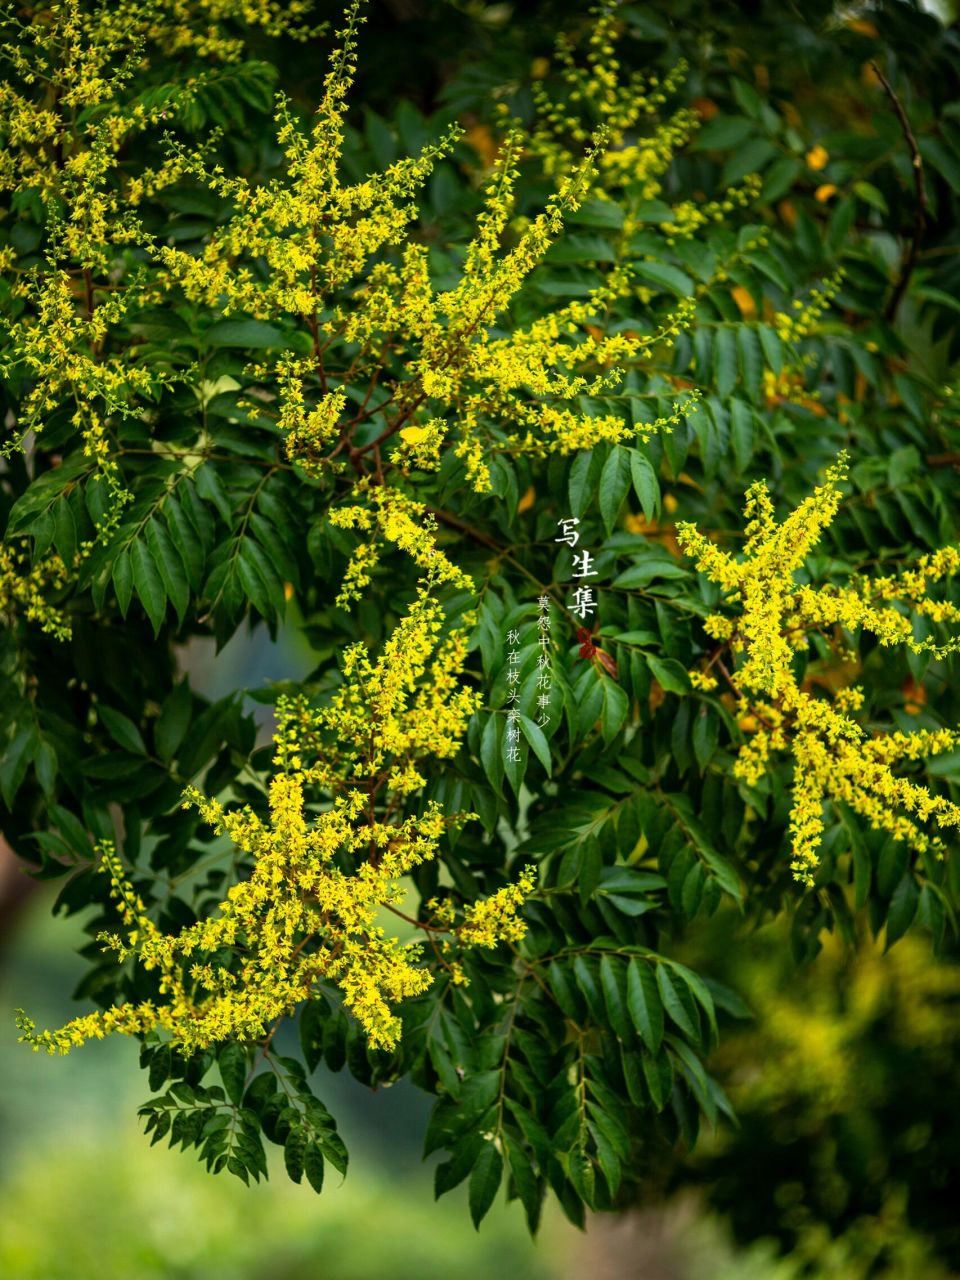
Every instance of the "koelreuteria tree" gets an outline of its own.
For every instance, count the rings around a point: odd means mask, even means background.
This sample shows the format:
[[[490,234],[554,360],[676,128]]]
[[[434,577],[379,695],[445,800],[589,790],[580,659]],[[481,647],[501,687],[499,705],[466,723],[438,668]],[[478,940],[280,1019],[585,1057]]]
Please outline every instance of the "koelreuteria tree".
[[[310,1077],[321,1063],[375,1086],[406,1077],[437,1097],[425,1150],[442,1152],[437,1193],[466,1180],[477,1223],[504,1182],[534,1229],[548,1188],[571,1218],[629,1201],[654,1141],[686,1144],[730,1105],[703,1065],[723,1016],[745,1012],[737,994],[680,961],[684,936],[715,911],[790,915],[797,954],[814,954],[824,928],[852,936],[856,911],[890,942],[919,925],[943,948],[958,897],[959,737],[949,679],[958,632],[952,300],[922,255],[950,221],[960,168],[957,127],[874,68],[861,93],[880,123],[852,141],[811,138],[763,74],[741,79],[627,6],[579,17],[518,84],[452,83],[448,105],[428,120],[408,102],[355,128],[351,96],[365,31],[359,2],[321,31],[303,4],[68,2],[6,12],[2,93],[4,538],[0,559],[4,833],[38,876],[68,878],[58,904],[95,910],[85,1011],[61,1029],[41,1030],[22,1012],[21,1039],[56,1053],[114,1031],[138,1037],[153,1096],[142,1108],[148,1130],[245,1179],[266,1174],[264,1140],[282,1145],[288,1174],[320,1190],[326,1162],[344,1171],[348,1155]],[[230,637],[250,621],[275,630],[290,613],[316,657],[309,679],[251,691],[274,715],[273,744],[260,746],[243,691],[210,703],[181,675],[177,656],[190,636]],[[265,36],[328,46],[327,72],[312,116],[275,89],[277,67],[248,53]]]

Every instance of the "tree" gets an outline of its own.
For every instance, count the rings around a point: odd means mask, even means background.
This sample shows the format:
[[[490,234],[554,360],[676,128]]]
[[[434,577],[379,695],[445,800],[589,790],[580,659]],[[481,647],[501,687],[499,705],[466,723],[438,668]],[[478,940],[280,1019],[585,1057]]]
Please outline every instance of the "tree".
[[[655,1143],[692,1148],[701,1122],[733,1113],[703,1061],[742,1002],[707,960],[695,971],[680,958],[716,912],[789,919],[796,954],[812,958],[826,929],[852,939],[857,912],[890,944],[915,927],[946,947],[957,897],[954,655],[957,618],[952,263],[959,138],[948,109],[914,94],[915,67],[871,64],[848,108],[858,128],[827,134],[828,94],[906,18],[902,4],[836,28],[814,13],[827,58],[807,126],[766,65],[728,68],[740,10],[717,10],[709,49],[698,25],[611,6],[566,24],[551,62],[516,32],[487,68],[454,73],[430,117],[407,101],[354,127],[348,112],[365,32],[356,2],[321,38],[300,5],[261,5],[265,35],[332,49],[315,111],[272,91],[278,72],[244,5],[71,4],[8,18],[4,246],[5,538],[2,555],[5,835],[41,878],[67,876],[59,905],[98,908],[85,998],[100,1007],[50,1032],[20,1014],[21,1039],[54,1053],[114,1031],[139,1037],[153,1096],[142,1108],[147,1130],[244,1179],[266,1175],[264,1140],[282,1145],[289,1176],[321,1190],[325,1162],[345,1170],[348,1155],[310,1077],[320,1063],[374,1085],[406,1077],[437,1096],[425,1150],[442,1152],[437,1193],[466,1180],[477,1224],[504,1183],[535,1229],[548,1188],[570,1217],[630,1202]],[[261,748],[242,690],[208,703],[177,673],[177,650],[195,634],[225,642],[249,620],[274,631],[291,612],[317,660],[307,681],[255,691],[274,710],[274,743]],[[783,25],[756,23],[756,49],[777,46]],[[915,16],[918,47],[933,49],[938,23]],[[295,1018],[300,1052],[277,1049]]]

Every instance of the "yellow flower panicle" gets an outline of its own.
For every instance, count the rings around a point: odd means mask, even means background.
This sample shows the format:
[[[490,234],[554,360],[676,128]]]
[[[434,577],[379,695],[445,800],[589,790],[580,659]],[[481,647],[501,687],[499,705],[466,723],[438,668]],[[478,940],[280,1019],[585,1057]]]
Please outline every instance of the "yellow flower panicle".
[[[363,454],[379,466],[388,458],[399,467],[438,468],[442,447],[451,446],[478,492],[490,489],[489,457],[495,452],[567,453],[601,440],[617,441],[671,427],[690,404],[639,430],[618,417],[593,418],[583,412],[578,398],[601,394],[620,384],[624,364],[673,337],[692,320],[694,303],[684,299],[653,334],[603,333],[597,326],[613,299],[637,294],[637,285],[626,268],[614,268],[588,298],[557,309],[529,326],[495,327],[584,197],[605,156],[606,120],[599,133],[580,137],[582,154],[566,163],[543,210],[529,219],[512,219],[518,155],[531,142],[515,124],[509,127],[486,184],[484,201],[458,283],[441,290],[430,280],[428,248],[409,239],[418,195],[439,160],[448,155],[459,130],[355,184],[344,181],[340,164],[346,100],[356,71],[356,34],[362,6],[350,6],[311,132],[305,132],[282,101],[277,114],[278,141],[287,159],[284,175],[261,185],[227,175],[195,154],[177,153],[178,173],[191,175],[234,204],[235,213],[213,232],[199,255],[167,244],[154,247],[162,278],[193,301],[269,321],[292,320],[303,328],[314,354],[279,357],[275,371],[280,390],[278,413],[290,457],[315,475],[324,466],[345,467]],[[347,343],[352,384],[369,388],[364,405],[348,411],[335,374]],[[381,433],[360,447],[354,443],[355,432],[375,421]],[[661,144],[665,164],[682,139]],[[502,247],[508,231],[516,238],[511,248]]]
[[[960,806],[893,772],[893,767],[957,748],[960,734],[950,730],[882,734],[871,739],[853,717],[864,701],[858,689],[839,690],[831,703],[801,688],[792,670],[794,653],[807,647],[810,632],[830,627],[872,632],[884,646],[903,642],[915,652],[941,656],[960,650],[960,639],[914,638],[914,618],[940,623],[960,621],[960,610],[949,601],[932,600],[926,592],[960,568],[960,549],[948,547],[922,557],[917,566],[896,577],[866,579],[849,588],[815,587],[795,580],[804,561],[839,508],[847,458],[842,454],[821,485],[779,524],[765,482],[753,484],[746,495],[744,554],[739,559],[721,550],[690,523],[677,524],[678,543],[740,612],[735,622],[718,614],[706,619],[705,630],[742,656],[734,676],[741,695],[741,724],[750,734],[739,753],[733,773],[752,786],[766,773],[772,752],[790,750],[794,759],[794,787],[790,825],[793,873],[804,883],[813,884],[827,801],[845,803],[874,827],[908,844],[917,853],[943,854],[943,838],[920,825],[932,822],[942,831],[960,825]]]
[[[86,452],[109,482],[114,508],[97,538],[115,525],[126,495],[111,447],[111,424],[119,415],[148,413],[163,386],[183,375],[137,360],[129,343],[112,341],[117,328],[144,307],[168,305],[172,295],[224,315],[238,314],[297,328],[305,342],[252,371],[274,383],[277,394],[265,416],[275,418],[289,458],[313,480],[326,468],[363,467],[435,470],[449,448],[463,461],[469,481],[480,492],[491,490],[490,460],[499,452],[540,457],[667,432],[695,405],[694,392],[655,421],[635,427],[614,413],[591,417],[581,400],[616,389],[626,365],[671,342],[693,319],[695,301],[686,298],[651,331],[606,332],[605,316],[618,297],[646,303],[651,295],[619,261],[588,297],[557,308],[525,327],[503,324],[503,317],[600,172],[607,182],[634,181],[642,173],[648,195],[696,124],[694,113],[678,113],[641,141],[626,142],[638,122],[656,117],[684,74],[681,66],[662,80],[623,77],[613,52],[618,26],[611,12],[599,11],[584,76],[565,47],[560,52],[569,100],[562,110],[543,99],[544,124],[530,136],[511,123],[493,165],[459,282],[439,289],[430,278],[428,248],[411,237],[419,196],[439,160],[449,155],[460,129],[356,183],[347,180],[342,162],[347,104],[357,67],[363,0],[348,5],[311,127],[301,125],[281,95],[275,117],[285,171],[267,182],[230,176],[203,150],[167,139],[168,157],[155,168],[130,171],[130,141],[190,106],[203,82],[203,72],[166,94],[136,96],[137,77],[157,49],[221,62],[237,56],[234,24],[303,35],[307,4],[254,0],[206,0],[200,5],[133,0],[89,10],[74,0],[36,17],[30,40],[6,49],[23,84],[0,99],[0,133],[10,145],[0,163],[0,187],[39,192],[53,212],[46,269],[22,273],[12,289],[27,305],[11,329],[2,372],[25,372],[31,383],[9,449],[19,448],[57,406],[74,401]],[[195,252],[156,238],[140,216],[140,206],[163,188],[187,179],[202,182],[232,209]],[[518,220],[513,209],[519,157],[529,151],[542,156],[555,185],[541,212]],[[355,599],[377,557],[370,544],[358,554],[343,599]],[[52,85],[56,109],[37,110],[35,83]],[[566,131],[575,148],[555,164],[557,131]],[[77,107],[97,109],[92,124],[76,127]],[[624,255],[635,227],[628,217],[622,236]],[[593,133],[577,121],[588,116],[602,123]],[[345,389],[367,387],[361,404]]]
[[[386,539],[410,556],[420,569],[428,571],[431,584],[445,583],[471,591],[475,590],[473,580],[449,560],[435,544],[436,518],[427,511],[425,505],[411,498],[396,487],[372,484],[365,477],[353,488],[353,497],[369,498],[369,506],[353,505],[334,508],[329,514],[330,523],[342,528],[359,529],[372,534],[372,540],[361,545],[351,558],[336,603],[344,606],[354,599],[360,600],[363,588],[370,583],[372,571],[379,561],[378,540]]]
[[[421,586],[416,599],[374,662],[362,641],[349,646],[343,653],[343,682],[327,706],[314,711],[303,696],[278,700],[275,764],[318,786],[336,792],[346,785],[372,785],[382,776],[389,789],[403,793],[424,785],[416,764],[427,758],[451,758],[456,752],[470,718],[479,705],[479,694],[458,681],[466,656],[467,633],[458,627],[441,640],[444,611],[427,586]]]
[[[644,200],[661,194],[659,179],[670,165],[677,148],[689,140],[699,123],[696,113],[687,109],[677,113],[649,137],[636,139],[636,133],[645,120],[658,116],[685,76],[688,67],[682,60],[663,79],[637,72],[624,76],[617,54],[617,42],[624,26],[614,3],[591,8],[592,23],[582,64],[578,64],[574,42],[562,31],[555,43],[555,60],[559,70],[560,98],[551,97],[543,78],[533,81],[532,90],[539,123],[532,136],[532,149],[541,156],[548,174],[568,170],[574,157],[567,144],[582,145],[589,137],[584,119],[601,119],[612,142],[601,163],[614,180],[642,183]]]
[[[534,890],[536,883],[536,868],[527,865],[516,882],[498,889],[489,897],[470,905],[465,909],[463,921],[457,929],[457,939],[462,944],[492,948],[502,941],[518,941],[525,935],[526,927],[518,913],[524,901]]]
[[[100,845],[102,869],[108,874],[123,926],[121,935],[100,935],[121,960],[131,955],[159,978],[157,999],[83,1015],[59,1030],[39,1032],[25,1014],[20,1017],[21,1038],[54,1054],[111,1032],[137,1035],[161,1027],[186,1054],[227,1039],[262,1041],[273,1022],[317,994],[323,984],[336,986],[374,1048],[394,1048],[401,1028],[395,1005],[426,990],[433,976],[421,963],[422,946],[390,937],[379,920],[384,909],[397,908],[404,896],[403,876],[434,856],[447,825],[476,815],[445,815],[434,800],[418,816],[392,817],[407,796],[425,784],[416,764],[428,757],[448,758],[456,752],[479,699],[459,682],[466,654],[466,633],[457,629],[441,640],[443,610],[430,593],[430,577],[374,663],[361,643],[344,654],[344,682],[327,707],[313,711],[303,698],[281,700],[277,706],[276,772],[269,787],[269,817],[265,821],[248,806],[230,811],[191,785],[184,794],[184,808],[194,807],[219,835],[227,836],[251,869],[248,878],[233,885],[214,912],[176,934],[161,933],[133,888],[111,844]],[[535,885],[532,867],[516,883],[469,907],[455,935],[460,946],[488,946],[524,934],[518,908]],[[307,791],[334,798],[308,808]]]
[[[0,545],[0,614],[5,616],[9,625],[18,617],[37,623],[42,630],[61,640],[68,640],[71,635],[71,624],[66,614],[50,603],[48,593],[61,591],[69,582],[68,568],[59,555],[53,553],[31,564],[25,555],[21,555],[10,545]]]
[[[277,379],[280,391],[280,406],[277,424],[285,434],[285,448],[289,459],[302,465],[307,475],[317,475],[321,469],[322,453],[339,434],[340,422],[346,403],[346,394],[341,390],[324,393],[311,408],[305,404],[303,386],[305,373],[314,365],[311,360],[285,356],[277,366]]]
[[[304,22],[310,0],[133,0],[87,5],[78,0],[64,0],[53,6],[6,7],[0,22],[0,45],[9,71],[0,88],[0,190],[40,197],[46,223],[45,266],[20,270],[8,249],[3,255],[17,318],[8,328],[0,372],[29,379],[12,436],[1,448],[4,456],[21,447],[29,431],[41,432],[52,410],[74,402],[85,451],[107,480],[117,508],[126,500],[116,461],[110,455],[109,418],[116,414],[141,413],[172,375],[137,361],[137,347],[108,341],[118,324],[147,303],[169,303],[169,286],[133,266],[130,249],[150,257],[156,245],[136,213],[141,200],[185,176],[184,158],[175,154],[158,169],[131,174],[129,152],[137,137],[190,105],[207,73],[186,77],[175,87],[143,92],[141,78],[155,56],[189,55],[214,64],[237,60],[245,49],[240,30],[257,26],[268,34],[306,38],[312,31]]]

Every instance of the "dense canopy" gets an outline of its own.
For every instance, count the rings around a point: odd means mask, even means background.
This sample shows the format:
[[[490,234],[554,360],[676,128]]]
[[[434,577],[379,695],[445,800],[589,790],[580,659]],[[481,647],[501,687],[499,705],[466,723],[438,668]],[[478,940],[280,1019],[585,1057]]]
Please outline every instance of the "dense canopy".
[[[326,1161],[343,1172],[348,1155],[323,1098],[321,1064],[375,1087],[407,1077],[437,1098],[426,1137],[440,1194],[466,1179],[477,1223],[504,1185],[535,1229],[548,1190],[571,1218],[629,1203],[693,1149],[701,1121],[729,1126],[723,1043],[748,1011],[728,952],[780,919],[798,960],[812,961],[831,931],[852,948],[868,928],[889,947],[910,930],[947,964],[955,945],[960,807],[957,282],[960,161],[956,33],[900,0],[858,11],[667,5],[419,7],[409,16],[367,5],[68,0],[6,11],[0,127],[3,449],[0,471],[0,650],[3,834],[39,878],[65,878],[58,903],[70,912],[95,907],[83,1012],[60,1030],[19,1015],[22,1040],[55,1053],[114,1031],[139,1037],[150,1090],[145,1127],[245,1180],[267,1174],[264,1141],[282,1145],[288,1174],[320,1190]],[[297,630],[311,650],[310,674],[210,699],[192,684],[189,642],[254,628]],[[398,39],[418,73],[405,84],[389,52]],[[742,1054],[762,1054],[762,1036],[738,1033]],[[464,23],[480,54],[463,56]]]

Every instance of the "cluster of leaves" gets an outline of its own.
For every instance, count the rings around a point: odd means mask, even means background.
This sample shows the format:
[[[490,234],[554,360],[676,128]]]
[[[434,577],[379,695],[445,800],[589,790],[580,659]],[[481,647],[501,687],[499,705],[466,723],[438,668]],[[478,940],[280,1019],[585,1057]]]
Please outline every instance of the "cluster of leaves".
[[[21,183],[0,221],[10,339],[0,363],[2,406],[16,441],[0,478],[6,547],[25,549],[34,577],[0,566],[7,624],[0,638],[5,836],[43,878],[70,872],[57,906],[98,909],[90,932],[116,928],[93,842],[116,841],[133,884],[165,933],[202,921],[250,865],[179,805],[187,783],[264,815],[271,749],[260,747],[243,690],[211,704],[177,673],[177,653],[193,635],[224,642],[248,620],[274,631],[291,614],[312,648],[316,667],[297,691],[279,682],[253,694],[266,705],[294,692],[323,705],[341,684],[337,652],[360,637],[373,649],[388,640],[423,567],[387,544],[357,604],[337,603],[342,581],[366,541],[329,515],[358,497],[358,479],[397,489],[435,521],[437,545],[478,588],[447,591],[447,625],[471,628],[465,680],[482,698],[457,755],[435,762],[408,812],[429,801],[480,817],[441,836],[438,857],[411,871],[412,928],[435,940],[430,902],[470,905],[539,865],[523,939],[464,956],[462,984],[434,948],[430,990],[402,1005],[400,1044],[374,1051],[330,991],[306,1001],[299,1015],[302,1061],[235,1040],[183,1060],[152,1032],[143,1051],[155,1097],[143,1110],[150,1130],[243,1178],[265,1173],[262,1138],[283,1145],[288,1171],[319,1189],[324,1160],[342,1171],[347,1157],[307,1078],[320,1064],[374,1085],[406,1077],[437,1096],[426,1149],[441,1152],[438,1193],[467,1180],[477,1223],[504,1182],[534,1228],[548,1187],[571,1218],[631,1201],[654,1143],[691,1148],[701,1123],[731,1109],[702,1061],[718,1039],[718,1018],[746,1013],[707,955],[696,973],[676,957],[723,902],[757,917],[788,915],[795,954],[813,957],[827,928],[852,938],[857,910],[891,941],[918,923],[945,949],[960,888],[956,858],[922,860],[841,809],[829,813],[815,885],[802,891],[788,865],[791,765],[779,761],[749,786],[731,770],[749,726],[731,686],[712,689],[689,677],[716,649],[703,627],[720,594],[678,551],[675,519],[722,538],[738,534],[741,491],[760,474],[794,507],[844,446],[852,452],[852,495],[807,562],[809,578],[842,584],[957,539],[956,208],[960,191],[955,68],[928,82],[942,28],[902,3],[843,24],[814,8],[801,23],[767,7],[746,34],[738,6],[685,16],[675,5],[568,17],[569,39],[551,68],[548,22],[514,23],[483,60],[454,71],[437,102],[389,104],[339,128],[338,174],[372,199],[365,177],[427,154],[401,238],[422,253],[432,298],[455,294],[491,198],[482,190],[508,114],[529,140],[500,171],[515,201],[484,250],[500,263],[519,248],[557,188],[551,173],[604,125],[617,144],[593,155],[594,191],[563,208],[565,226],[488,324],[434,342],[463,378],[448,401],[404,380],[427,338],[386,334],[382,353],[335,326],[374,307],[350,280],[301,316],[272,292],[279,277],[260,254],[203,290],[172,283],[157,262],[204,263],[243,232],[242,191],[283,193],[288,158],[276,141],[267,56],[212,67],[191,47],[157,50],[95,107],[65,113],[41,181]],[[960,720],[950,658],[881,649],[838,628],[797,650],[792,674],[803,690],[829,694],[861,680],[865,726],[933,730]],[[487,383],[489,493],[472,487],[458,431],[474,337],[488,356],[557,314],[576,317],[583,378],[566,397]],[[131,133],[97,134],[106,209],[137,209],[133,248],[119,216],[88,261],[63,238],[75,194],[67,167],[112,101]],[[292,456],[281,424],[285,361],[313,358],[331,333],[338,344],[307,390],[311,410],[334,388],[348,407],[327,458]],[[32,283],[61,274],[81,330],[48,405],[34,394],[48,371],[23,359],[23,342],[45,340]],[[576,644],[569,547],[556,541],[558,521],[572,515],[595,563],[594,657]],[[502,420],[515,406],[569,410],[589,448],[521,448]],[[150,973],[103,958],[91,943],[92,969],[79,994],[103,1005],[155,999]],[[540,725],[539,600],[550,620],[550,719]],[[960,769],[949,753],[915,776],[955,801]],[[439,415],[452,443],[421,467],[414,451]],[[363,268],[402,270],[403,250],[385,236]],[[460,140],[424,153],[456,116],[470,126]],[[926,177],[919,237],[912,145]],[[219,170],[208,169],[210,127],[224,130]],[[105,372],[120,370],[126,399],[103,396]],[[519,751],[509,752],[508,709],[518,710]],[[224,1087],[201,1083],[217,1061]],[[50,610],[71,632],[58,640]]]
[[[283,1147],[285,1168],[292,1181],[299,1183],[304,1176],[318,1194],[323,1186],[325,1163],[329,1163],[341,1174],[347,1173],[348,1153],[336,1129],[336,1122],[309,1088],[303,1062],[271,1054],[272,1070],[255,1074],[248,1051],[236,1041],[227,1041],[215,1056],[210,1050],[184,1059],[172,1052],[169,1043],[143,1047],[140,1065],[147,1071],[151,1088],[170,1083],[165,1094],[151,1099],[139,1109],[152,1145],[169,1137],[169,1146],[196,1147],[209,1172],[226,1169],[246,1182],[268,1176],[263,1139]],[[212,1066],[214,1057],[223,1085],[204,1086],[199,1083]]]

